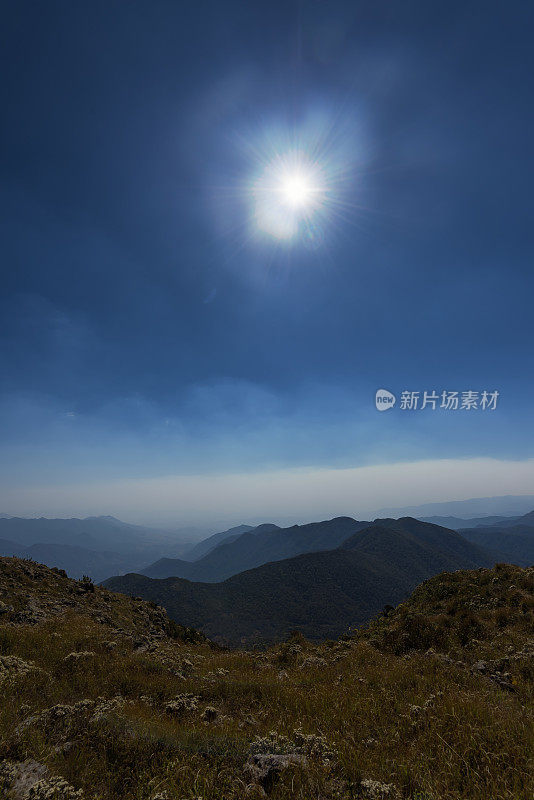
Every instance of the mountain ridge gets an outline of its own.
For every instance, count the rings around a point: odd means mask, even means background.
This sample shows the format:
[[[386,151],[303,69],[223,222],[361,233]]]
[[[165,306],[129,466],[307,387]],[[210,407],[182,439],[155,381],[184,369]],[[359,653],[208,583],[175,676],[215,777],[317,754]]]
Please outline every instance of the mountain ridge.
[[[178,577],[201,582],[218,582],[241,572],[269,562],[298,555],[304,552],[311,552],[331,549],[340,544],[349,534],[369,525],[369,522],[360,522],[349,517],[339,517],[329,520],[281,528],[266,523],[244,533],[230,542],[223,542],[202,558],[195,562],[185,562],[180,559],[169,559],[161,560],[140,571],[140,574],[153,578]]]
[[[253,526],[241,524],[224,531],[213,534],[194,545],[191,549],[186,551],[183,555],[183,560],[190,561],[195,561],[206,555],[219,544],[223,541],[231,540],[252,529]]]
[[[164,606],[170,617],[202,630],[210,638],[235,645],[253,641],[264,642],[282,638],[295,628],[311,638],[329,638],[339,635],[352,624],[362,624],[387,605],[398,603],[421,581],[440,571],[492,565],[499,557],[469,542],[456,532],[408,518],[399,520],[385,520],[351,533],[336,549],[305,553],[286,559],[280,559],[239,573],[219,582],[196,582],[176,577],[157,579],[133,573],[108,579],[103,585],[114,590],[144,597]],[[344,518],[348,528],[354,529],[354,520]]]
[[[471,498],[464,500],[453,500],[427,503],[414,506],[381,508],[378,513],[384,516],[402,516],[409,515],[415,517],[426,517],[432,515],[446,516],[451,514],[458,517],[467,516],[477,517],[487,515],[519,516],[531,510],[534,506],[534,494],[524,495],[508,495]]]
[[[166,551],[171,555],[184,549],[187,544],[171,533],[167,533],[124,522],[110,516],[95,516],[84,518],[24,518],[18,517],[0,518],[0,540],[6,543],[0,549],[5,556],[15,554],[25,558],[32,558],[66,570],[73,577],[80,577],[85,573],[98,582],[114,573],[140,569],[152,557],[156,557]]]

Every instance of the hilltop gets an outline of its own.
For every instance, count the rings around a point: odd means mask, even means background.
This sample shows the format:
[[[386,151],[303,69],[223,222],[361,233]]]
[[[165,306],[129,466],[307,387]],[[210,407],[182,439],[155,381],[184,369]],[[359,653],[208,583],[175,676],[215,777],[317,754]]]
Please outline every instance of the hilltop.
[[[0,621],[12,627],[52,624],[58,619],[63,621],[66,617],[73,620],[81,616],[98,624],[108,635],[138,641],[139,637],[160,639],[175,638],[186,640],[204,641],[205,637],[197,632],[178,625],[169,619],[163,608],[139,598],[132,598],[109,591],[87,579],[77,580],[70,579],[63,570],[46,566],[27,559],[1,557],[0,562]]]
[[[7,800],[235,800],[267,798],[285,800],[530,800],[534,791],[530,744],[533,724],[534,570],[508,566],[441,574],[422,584],[404,604],[339,640],[313,644],[298,636],[262,652],[223,651],[192,632],[173,625],[160,608],[67,577],[35,563],[2,558],[0,567],[0,793]]]
[[[463,658],[466,665],[481,657],[492,659],[498,654],[500,666],[508,668],[515,662],[517,668],[525,677],[534,678],[534,567],[523,568],[507,564],[498,564],[492,569],[463,570],[437,575],[419,585],[408,600],[375,619],[357,633],[356,637],[370,642],[379,649],[401,655],[418,651],[430,654],[437,652],[456,658]],[[511,680],[519,679],[519,675],[507,674]]]

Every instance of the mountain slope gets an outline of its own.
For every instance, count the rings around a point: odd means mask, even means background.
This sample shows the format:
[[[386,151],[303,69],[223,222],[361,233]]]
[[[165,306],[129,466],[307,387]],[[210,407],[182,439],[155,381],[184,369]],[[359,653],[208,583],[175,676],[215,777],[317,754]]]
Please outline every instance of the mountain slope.
[[[523,566],[529,566],[534,564],[534,525],[515,525],[508,527],[493,526],[486,528],[479,528],[463,530],[462,534],[471,542],[483,547],[498,550],[503,554],[503,560]]]
[[[347,537],[370,524],[369,522],[359,522],[347,517],[339,517],[331,520],[303,525],[296,525],[282,529],[272,525],[262,525],[243,534],[233,541],[224,542],[198,561],[191,563],[178,559],[162,559],[141,571],[144,576],[155,578],[180,577],[193,581],[210,582],[218,582],[238,573],[272,561],[280,560],[308,552],[324,551],[338,547]]]
[[[373,525],[351,535],[335,550],[309,553],[263,565],[241,573],[219,583],[199,583],[173,578],[155,580],[142,575],[130,574],[108,580],[105,585],[114,590],[151,599],[164,606],[171,617],[189,626],[199,628],[211,638],[232,642],[277,640],[296,627],[307,636],[316,639],[337,636],[353,624],[363,623],[388,604],[396,604],[421,581],[440,571],[493,564],[495,560],[491,554],[466,541],[458,533],[414,520],[385,520],[385,525]],[[358,524],[343,517],[346,531]]]
[[[0,556],[18,556],[25,551],[25,548],[20,546],[19,544],[10,540],[0,539]]]
[[[77,581],[66,576],[62,570],[20,558],[0,557],[0,622],[11,627],[37,625],[43,623],[49,624],[65,615],[79,615],[87,620],[97,622],[108,635],[133,640],[140,636],[173,637],[183,634],[185,638],[196,638],[199,642],[206,639],[196,632],[181,629],[170,621],[163,609],[137,598],[122,597],[86,580]]]
[[[510,527],[518,525],[525,526],[529,526],[534,527],[534,510],[519,517],[508,519],[496,524],[500,527]]]
[[[342,548],[353,549],[381,559],[386,563],[391,562],[401,569],[408,571],[416,564],[422,564],[430,573],[493,564],[498,556],[468,541],[457,532],[408,517],[396,520],[390,519],[377,520],[376,524],[354,535],[344,542]]]
[[[532,770],[534,571],[511,567],[441,574],[418,587],[410,599],[351,636],[315,645],[296,635],[277,646],[258,651],[221,650],[173,624],[160,609],[142,601],[77,582],[35,563],[0,558],[0,795],[3,800],[53,799],[58,800],[192,800],[238,800],[270,797],[274,800],[401,800],[530,800],[534,795],[534,774]]]
[[[531,636],[534,629],[534,568],[523,569],[514,565],[498,564],[492,569],[464,570],[437,575],[420,584],[407,601],[355,633],[355,638],[371,641],[375,647],[401,655],[411,651],[432,649],[425,654],[433,659],[436,653],[446,654],[445,663],[455,664],[454,659],[461,658],[460,666],[466,666],[465,661],[473,663],[482,658],[493,660],[476,664],[477,672],[488,676],[501,686],[508,680],[507,690],[514,691],[509,670],[515,668],[534,679],[534,641]]]
[[[206,555],[224,541],[228,542],[237,538],[242,534],[252,530],[253,526],[245,525],[239,525],[229,529],[212,535],[198,543],[188,550],[183,554],[183,559],[187,561],[195,561]]]

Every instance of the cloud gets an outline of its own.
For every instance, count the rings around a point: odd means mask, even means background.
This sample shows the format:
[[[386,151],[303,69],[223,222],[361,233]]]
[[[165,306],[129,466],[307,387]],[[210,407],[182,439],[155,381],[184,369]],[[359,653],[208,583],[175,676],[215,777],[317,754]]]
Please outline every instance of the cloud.
[[[534,482],[534,459],[519,461],[484,458],[427,460],[343,469],[292,469],[228,474],[172,475],[160,478],[123,480],[66,485],[4,488],[0,493],[0,506],[3,511],[16,514],[71,515],[113,514],[131,521],[165,521],[209,523],[216,520],[242,521],[262,519],[275,521],[293,518],[304,521],[343,515],[362,517],[373,515],[383,506],[401,506],[481,496],[531,493]]]

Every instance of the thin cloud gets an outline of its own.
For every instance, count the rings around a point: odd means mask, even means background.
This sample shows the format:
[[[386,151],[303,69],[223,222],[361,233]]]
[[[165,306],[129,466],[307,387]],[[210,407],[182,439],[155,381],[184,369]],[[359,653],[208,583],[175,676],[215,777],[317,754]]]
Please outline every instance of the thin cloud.
[[[342,469],[300,469],[230,474],[172,475],[163,478],[137,479],[97,483],[14,488],[0,492],[0,506],[9,513],[18,514],[38,513],[49,516],[112,514],[133,521],[165,521],[209,523],[214,520],[243,521],[254,519],[277,520],[291,517],[303,521],[342,515],[361,517],[370,516],[385,506],[402,506],[482,496],[531,493],[534,485],[534,459],[521,461],[476,458],[428,460]]]

